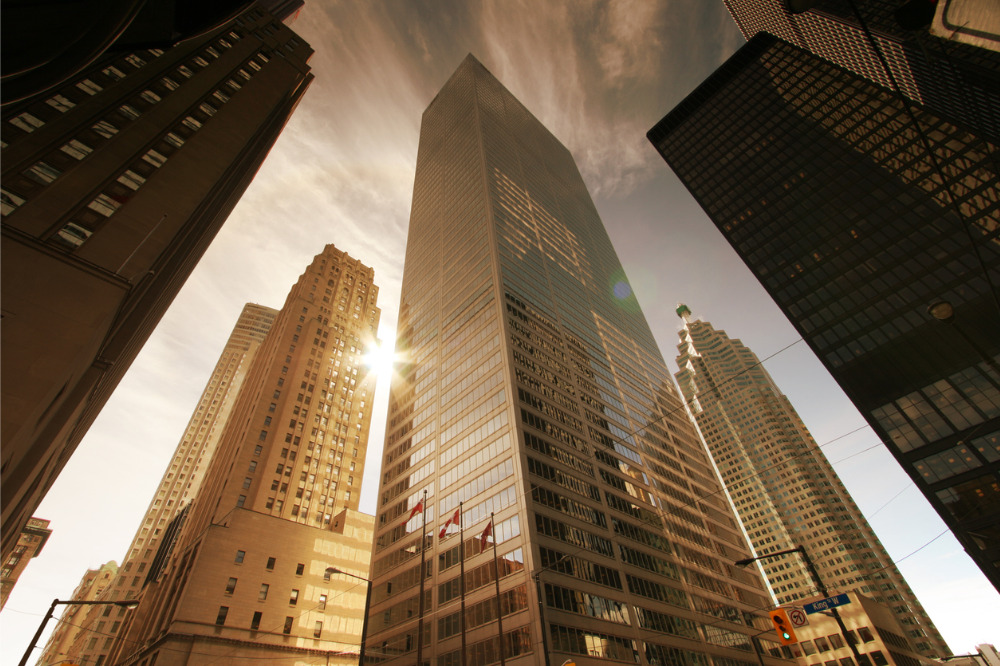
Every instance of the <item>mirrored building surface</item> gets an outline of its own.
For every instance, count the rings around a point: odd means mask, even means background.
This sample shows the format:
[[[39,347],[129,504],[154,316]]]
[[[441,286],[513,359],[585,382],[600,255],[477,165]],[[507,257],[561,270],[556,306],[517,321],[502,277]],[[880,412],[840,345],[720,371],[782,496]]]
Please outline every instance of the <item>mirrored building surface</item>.
[[[507,664],[618,663],[751,664],[755,658],[750,636],[769,626],[759,613],[771,603],[757,575],[732,565],[747,549],[709,461],[693,429],[571,154],[471,55],[460,66],[423,114],[396,344],[404,364],[392,387],[372,562],[373,589],[366,664],[492,664],[504,655]]]

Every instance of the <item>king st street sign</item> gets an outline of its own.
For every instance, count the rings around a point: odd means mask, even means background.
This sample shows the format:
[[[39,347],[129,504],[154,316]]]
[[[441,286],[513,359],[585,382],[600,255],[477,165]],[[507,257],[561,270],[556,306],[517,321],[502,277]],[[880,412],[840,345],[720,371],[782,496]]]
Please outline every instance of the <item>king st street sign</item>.
[[[850,603],[850,600],[847,594],[841,594],[830,597],[817,601],[805,604],[803,607],[806,614],[813,614]]]

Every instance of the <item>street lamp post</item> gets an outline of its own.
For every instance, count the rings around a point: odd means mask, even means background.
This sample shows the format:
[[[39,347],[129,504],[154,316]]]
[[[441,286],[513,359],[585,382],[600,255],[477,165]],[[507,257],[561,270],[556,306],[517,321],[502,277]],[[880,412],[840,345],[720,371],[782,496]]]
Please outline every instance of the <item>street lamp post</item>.
[[[370,601],[372,589],[372,580],[347,572],[335,567],[327,567],[324,577],[326,581],[330,580],[332,574],[337,573],[366,582],[367,586],[361,641],[359,649],[359,666],[363,666],[366,646]]]
[[[824,598],[829,596],[828,590],[822,581],[804,547],[800,546],[756,557],[739,560],[734,563],[739,566],[745,566],[757,561],[794,553],[800,554],[815,585]],[[863,666],[860,653],[855,643],[851,639],[847,629],[836,607],[830,609],[841,631],[843,637],[852,651],[858,666]]]
[[[47,623],[52,618],[56,605],[116,605],[120,607],[131,609],[136,607],[139,602],[134,600],[128,601],[62,601],[58,599],[54,599],[39,626],[20,661],[18,666],[25,666],[42,633]]]

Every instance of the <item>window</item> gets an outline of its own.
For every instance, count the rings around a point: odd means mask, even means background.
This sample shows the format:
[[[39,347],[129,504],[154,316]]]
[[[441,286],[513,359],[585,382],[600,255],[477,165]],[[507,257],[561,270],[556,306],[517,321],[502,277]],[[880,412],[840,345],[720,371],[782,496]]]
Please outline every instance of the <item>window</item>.
[[[262,611],[255,611],[252,618],[251,625],[251,630],[257,630],[259,629],[262,616]]]
[[[283,634],[290,634],[292,627],[293,620],[294,618],[290,616],[286,616],[283,629]]]
[[[319,598],[319,602],[318,607],[321,611],[326,609],[327,596],[326,594],[321,594]]]
[[[120,80],[124,78],[125,74],[118,68],[114,66],[109,66],[101,70],[105,75],[114,80]]]
[[[302,563],[298,563],[296,567],[296,575],[300,575],[299,576],[303,575],[304,569],[304,564]]]
[[[246,495],[240,495],[238,498],[236,505],[238,507],[243,507],[245,503],[246,499]]]
[[[82,160],[94,150],[91,147],[76,139],[71,139],[68,143],[60,147],[60,150],[66,154],[78,160]]]
[[[92,130],[103,137],[109,139],[118,132],[118,128],[111,123],[105,120],[100,120],[92,126]]]
[[[73,102],[61,94],[56,94],[45,102],[55,109],[61,112],[65,112],[76,106]]]
[[[89,79],[84,79],[76,84],[76,87],[87,94],[92,95],[96,94],[102,90],[102,87]]]
[[[242,487],[244,489],[248,489],[252,483],[252,479],[249,477],[245,477]]]
[[[322,633],[323,624],[322,621],[316,621],[313,634],[315,638],[320,638]]]
[[[228,581],[226,586],[226,590],[225,590],[227,594],[231,594],[234,592],[238,579],[235,577],[230,577]]]
[[[235,559],[235,563],[243,563],[244,561],[245,555],[245,551],[241,550],[237,550]]]
[[[124,104],[119,107],[119,112],[126,118],[134,120],[140,118],[140,112],[134,107],[128,104]]]
[[[99,194],[94,200],[89,203],[87,207],[105,217],[110,217],[123,203],[104,194]]]
[[[289,605],[294,606],[297,604],[299,593],[299,589],[292,589],[290,595],[289,601]]]
[[[132,190],[138,190],[146,181],[145,177],[144,177],[132,170],[127,170],[117,178],[117,182],[127,187]]]
[[[860,627],[857,631],[862,641],[866,643],[874,641],[874,638],[871,631],[869,627]]]
[[[265,583],[262,583],[259,591],[258,600],[262,601],[266,600],[268,593],[269,585]]]
[[[273,571],[276,562],[276,558],[272,557],[269,557],[266,564],[266,569],[270,571]]]
[[[249,472],[254,472],[256,469],[257,465],[257,461],[250,461],[249,468]]]
[[[167,162],[167,157],[154,149],[150,149],[147,153],[143,155],[142,159],[153,166],[158,168]]]
[[[229,607],[224,606],[220,606],[215,623],[217,625],[224,625],[228,614]]]
[[[43,185],[53,182],[62,172],[44,161],[39,161],[24,172],[27,176]]]

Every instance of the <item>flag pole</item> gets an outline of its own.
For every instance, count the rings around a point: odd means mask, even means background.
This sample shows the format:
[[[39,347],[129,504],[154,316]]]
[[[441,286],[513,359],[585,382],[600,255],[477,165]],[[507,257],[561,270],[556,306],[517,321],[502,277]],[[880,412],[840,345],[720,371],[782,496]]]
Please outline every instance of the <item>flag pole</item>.
[[[498,627],[499,648],[500,662],[501,666],[505,666],[505,660],[504,637],[502,623],[502,613],[500,593],[500,579],[497,554],[497,545],[496,526],[494,520],[494,515],[492,511],[490,524],[493,538],[493,556],[495,573],[496,603]]]
[[[423,666],[423,633],[424,611],[424,588],[425,566],[426,534],[426,506],[427,490],[423,490],[422,507],[422,512],[423,516],[420,541],[421,559],[419,574],[418,626],[417,657],[417,666]]]
[[[461,658],[460,662],[462,666],[466,666],[466,620],[465,616],[466,612],[465,601],[465,569],[464,564],[465,556],[464,533],[463,520],[462,503],[460,500],[459,505],[460,548],[460,580],[461,602]]]

